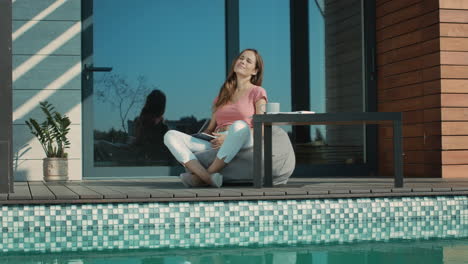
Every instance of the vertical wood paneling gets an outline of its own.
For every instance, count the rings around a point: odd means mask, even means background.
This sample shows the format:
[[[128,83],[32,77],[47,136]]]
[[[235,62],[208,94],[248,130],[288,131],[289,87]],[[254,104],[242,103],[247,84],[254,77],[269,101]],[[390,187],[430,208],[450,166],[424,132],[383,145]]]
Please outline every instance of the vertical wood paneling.
[[[403,129],[404,165],[405,176],[417,177],[422,176],[440,176],[440,170],[434,169],[434,165],[441,164],[441,157],[436,153],[441,146],[440,135],[430,135],[440,130],[436,126],[433,130],[432,122],[439,122],[441,101],[440,94],[440,53],[438,0],[417,0],[408,1],[396,0],[383,3],[377,7],[377,29],[378,98],[378,110],[385,112],[403,112],[404,125]],[[383,126],[379,131],[379,159],[380,175],[393,175],[393,167],[385,165],[393,163],[393,157],[387,153],[391,146],[391,126]],[[445,59],[454,59],[446,55]],[[432,155],[426,155],[427,151]]]

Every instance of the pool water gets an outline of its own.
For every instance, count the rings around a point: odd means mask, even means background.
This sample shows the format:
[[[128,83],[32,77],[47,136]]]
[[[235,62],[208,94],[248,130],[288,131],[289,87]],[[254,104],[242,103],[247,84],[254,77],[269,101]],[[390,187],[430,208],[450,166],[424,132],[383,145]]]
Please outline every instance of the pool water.
[[[426,264],[453,264],[468,263],[468,239],[440,239],[436,240],[404,240],[388,242],[319,244],[309,245],[280,246],[244,247],[230,247],[195,249],[164,249],[142,250],[115,250],[37,254],[22,254],[18,253],[1,256],[0,263],[29,264],[168,264],[249,264],[320,264],[363,263],[370,264],[375,263],[384,264],[388,263],[409,264],[421,263]]]

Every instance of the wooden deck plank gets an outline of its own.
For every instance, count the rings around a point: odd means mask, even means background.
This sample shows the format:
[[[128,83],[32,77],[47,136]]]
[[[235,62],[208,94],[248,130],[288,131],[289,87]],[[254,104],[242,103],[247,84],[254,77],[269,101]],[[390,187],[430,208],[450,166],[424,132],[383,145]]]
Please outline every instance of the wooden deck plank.
[[[27,183],[27,182],[16,184],[15,182],[14,189],[14,193],[10,193],[8,196],[8,200],[30,200],[32,199],[29,187]]]
[[[329,194],[329,191],[328,190],[312,189],[314,190],[308,189],[306,189],[308,193],[308,195],[325,195]]]
[[[174,196],[171,192],[166,189],[164,190],[155,189],[150,191],[150,194],[152,198],[173,198]]]
[[[452,189],[451,188],[437,187],[433,187],[432,190],[434,192],[450,192]]]
[[[235,189],[233,188],[202,188],[203,192],[206,193],[210,192],[213,194],[207,194],[208,197],[240,197],[242,196],[242,192],[238,190],[240,190],[240,188]],[[193,188],[195,189],[190,189],[193,190],[197,190],[197,188]]]
[[[146,190],[143,188],[140,189],[132,186],[117,186],[111,185],[113,186],[109,186],[110,189],[123,193],[127,196],[128,199],[134,199],[151,198],[151,193]]]
[[[241,197],[242,195],[242,193],[237,189],[231,189],[219,188],[221,189],[217,189],[211,190],[220,194],[218,195],[221,197]]]
[[[212,190],[203,188],[201,189],[190,189],[186,192],[189,192],[195,194],[195,197],[218,197],[220,196],[220,192],[216,190]],[[183,194],[186,195],[192,195],[190,194]]]
[[[77,183],[65,183],[64,186],[68,188],[74,192],[79,195],[80,199],[101,199],[103,198],[103,194],[98,193],[88,188]]]
[[[121,185],[117,186],[112,186],[111,188],[118,191],[126,193],[129,199],[154,198],[175,198],[174,191],[180,188],[173,189],[175,188],[162,188],[159,186],[170,186],[174,187],[174,185],[169,183],[162,183],[156,182],[150,181],[152,182],[140,182],[137,184],[130,186]],[[178,197],[196,197],[192,195],[186,196],[182,195],[178,195]],[[177,183],[175,186],[182,188],[183,186],[181,183],[179,187]],[[185,189],[180,189],[182,191],[187,189],[183,188]]]
[[[49,182],[48,187],[53,193],[56,197],[57,200],[79,200],[79,195],[75,193],[71,190],[65,186],[61,184],[57,183],[50,183]]]
[[[230,185],[220,188],[205,187],[201,188],[186,188],[176,179],[168,178],[164,179],[107,180],[89,180],[64,183],[50,182],[15,182],[15,193],[7,195],[0,196],[0,204],[36,204],[79,203],[133,202],[176,201],[226,201],[245,200],[306,199],[374,197],[436,196],[441,195],[468,195],[468,179],[411,178],[405,180],[405,188],[394,188],[392,178],[363,178],[359,179],[341,178],[292,178],[288,184],[274,187],[257,189],[247,185]]]
[[[276,189],[279,191],[284,191],[286,196],[291,195],[307,195],[307,190],[306,190],[302,188],[287,188],[283,187]]]
[[[103,199],[123,199],[127,198],[127,194],[111,189],[108,187],[99,185],[97,186],[92,185],[89,183],[81,183],[80,185],[85,187],[97,193],[99,193],[103,195]]]
[[[351,189],[350,192],[352,194],[362,194],[371,193],[371,189]]]
[[[428,187],[414,187],[416,188],[412,188],[412,192],[431,192],[432,190],[432,188]]]
[[[457,187],[452,187],[452,190],[455,191],[468,191],[468,186],[462,186],[464,187],[460,186],[455,186]]]
[[[264,196],[264,192],[263,189],[249,188],[242,188],[241,190],[242,196]]]
[[[264,190],[264,196],[285,196],[286,194],[286,192],[284,191],[278,190],[275,188],[268,188]]]
[[[52,200],[56,199],[56,197],[43,182],[30,182],[29,184],[31,195],[33,200]]]
[[[197,191],[189,191],[185,190],[178,189],[174,190],[170,190],[170,191],[173,195],[174,198],[193,198],[197,197]],[[203,196],[203,191],[201,191],[202,194]]]
[[[408,193],[412,191],[412,189],[410,188],[406,188],[406,187],[404,188],[392,188],[392,192],[397,193]]]
[[[371,191],[373,193],[391,193],[392,189],[391,191],[391,188],[372,188]]]
[[[150,181],[146,180],[139,180],[141,181],[136,181],[130,186],[124,181],[119,182],[119,183],[114,185],[110,188],[127,194],[129,199],[160,198],[174,198],[173,190],[186,190],[183,186],[179,181],[175,182],[172,180],[165,181],[155,180]],[[180,197],[184,197],[183,195]]]
[[[149,184],[140,189],[146,191],[144,192],[149,193],[152,198],[160,198],[175,197],[175,194],[180,192],[184,192],[188,190],[187,188],[183,187],[183,185],[182,184],[178,185],[179,184],[173,185],[170,184],[161,186],[172,186],[168,188],[160,188],[162,187],[158,185],[160,184]],[[183,195],[179,197],[185,197]],[[192,197],[191,195],[188,197]]]

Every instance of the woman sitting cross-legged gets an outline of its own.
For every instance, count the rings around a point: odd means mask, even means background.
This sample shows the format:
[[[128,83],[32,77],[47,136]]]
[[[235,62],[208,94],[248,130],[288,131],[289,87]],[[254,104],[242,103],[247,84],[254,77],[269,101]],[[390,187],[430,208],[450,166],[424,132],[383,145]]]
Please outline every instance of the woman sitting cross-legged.
[[[218,95],[214,100],[212,108],[212,118],[207,128],[204,132],[215,136],[216,138],[210,141],[206,141],[175,130],[169,130],[164,137],[164,142],[174,157],[192,173],[181,173],[181,179],[185,186],[190,187],[209,185],[215,187],[221,187],[223,178],[219,171],[225,167],[237,154],[240,150],[253,146],[252,115],[263,113],[264,105],[267,101],[266,91],[261,86],[263,78],[263,60],[257,51],[253,49],[246,49],[234,60],[227,78],[222,86]],[[212,148],[219,148],[216,158],[208,168],[203,167],[193,153],[210,149]]]

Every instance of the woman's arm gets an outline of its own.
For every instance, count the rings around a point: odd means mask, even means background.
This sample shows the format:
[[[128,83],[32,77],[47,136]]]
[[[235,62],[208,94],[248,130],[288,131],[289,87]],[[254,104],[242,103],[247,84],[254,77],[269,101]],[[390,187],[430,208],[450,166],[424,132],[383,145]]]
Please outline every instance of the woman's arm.
[[[255,105],[255,114],[263,114],[265,111],[265,107],[266,101],[265,99],[261,99],[257,101]]]
[[[205,133],[210,134],[214,131],[216,127],[216,123],[215,114],[213,113],[209,124],[205,130],[204,131]]]

